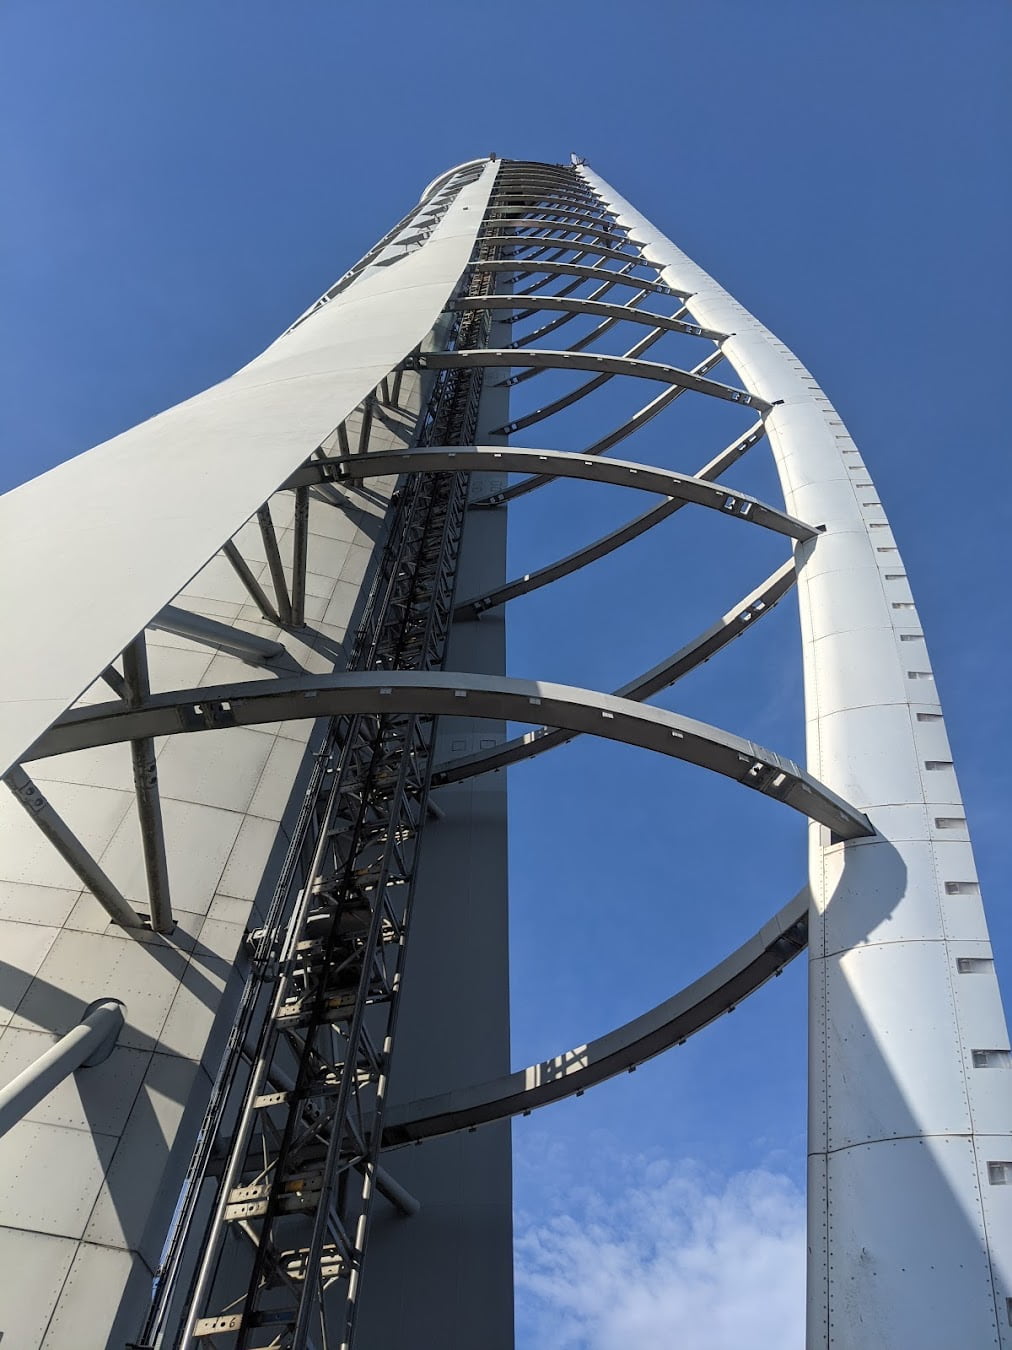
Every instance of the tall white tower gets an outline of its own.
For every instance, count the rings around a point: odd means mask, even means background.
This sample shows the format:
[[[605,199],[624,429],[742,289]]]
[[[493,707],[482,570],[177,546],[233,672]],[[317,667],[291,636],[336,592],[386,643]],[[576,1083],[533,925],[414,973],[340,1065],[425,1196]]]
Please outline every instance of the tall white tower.
[[[2,805],[0,1108],[0,1328],[16,1347],[440,1347],[512,1346],[509,1118],[628,1069],[701,1028],[810,946],[809,1348],[928,1350],[1012,1345],[1012,1061],[968,836],[922,631],[898,550],[860,454],[814,379],[775,338],[586,166],[479,160],[442,174],[410,213],[264,353],[228,380],[12,492],[0,501],[5,631],[16,635],[1,674]],[[797,896],[707,976],[611,1035],[514,1074],[508,1068],[505,769],[583,733],[641,746],[728,777],[809,818],[810,864]],[[591,563],[688,506],[733,529],[782,535],[784,562],[687,646],[611,694],[506,676],[505,605]],[[647,703],[762,619],[796,585],[801,613],[809,764],[804,768],[750,740]],[[510,579],[504,566],[507,503],[563,476],[654,494],[646,513],[540,571]],[[728,404],[738,423],[730,443],[702,448],[698,472],[679,473],[609,453],[682,398]],[[634,413],[577,452],[551,448],[561,414],[615,379],[651,392]],[[736,462],[767,441],[781,479],[784,508],[729,487]],[[540,373],[572,382],[539,402]]]

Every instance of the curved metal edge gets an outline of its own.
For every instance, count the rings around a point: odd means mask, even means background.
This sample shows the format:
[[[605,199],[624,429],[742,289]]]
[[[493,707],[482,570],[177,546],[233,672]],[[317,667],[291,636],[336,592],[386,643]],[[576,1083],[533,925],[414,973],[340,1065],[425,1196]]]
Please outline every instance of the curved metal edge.
[[[576,352],[589,348],[602,336],[623,321],[622,316],[635,311],[648,295],[646,291],[641,290],[630,298],[626,306],[614,306],[616,313],[603,319],[590,331],[583,334],[565,350]],[[517,374],[510,375],[500,383],[505,387],[512,387],[535,378],[547,368],[529,367]],[[578,315],[574,313],[564,313],[537,331],[541,333],[547,330],[554,331]],[[523,340],[510,342],[510,349],[527,350],[535,339],[534,334],[527,334]],[[668,329],[652,326],[648,345],[652,345]],[[642,339],[637,350],[626,351],[625,356],[637,356],[648,339]],[[672,318],[676,320],[688,310],[682,304]],[[597,377],[592,383],[596,385],[600,383],[601,377]]]
[[[514,578],[492,592],[471,597],[458,603],[454,610],[454,621],[460,621],[478,617],[492,608],[532,593],[601,559],[649,530],[682,508],[686,503],[671,499],[634,518],[617,529],[599,537],[589,544],[534,572]]]
[[[588,458],[580,453],[494,446],[450,447],[421,447],[366,455],[314,460],[291,477],[285,486],[297,486],[316,481],[321,469],[337,469],[340,478],[359,479],[397,473],[453,471],[527,472],[533,464],[552,466],[549,471],[553,477],[569,477],[647,491],[693,503],[801,541],[813,540],[818,532],[809,525],[735,489],[720,487],[710,481],[639,463],[605,458]]]
[[[494,430],[495,435],[510,435],[546,420],[586,397],[625,372],[614,370],[595,374],[592,378],[553,400]],[[516,350],[521,360],[517,363],[525,368],[521,374],[509,377],[504,383],[514,385],[557,367],[554,362],[533,361],[524,359],[528,352],[544,350],[525,348]],[[638,361],[642,354],[664,337],[664,329],[652,328],[618,359],[625,361]],[[580,349],[578,345],[565,350],[567,359],[573,358]],[[598,327],[602,331],[613,323],[609,320]]]
[[[569,216],[569,220],[552,220],[529,213],[535,210],[544,210],[548,208],[525,208],[521,206],[498,208],[493,223],[498,226],[507,223],[518,232],[516,237],[520,239],[538,239],[538,234],[520,234],[519,231],[528,229],[567,230],[594,233],[601,237],[606,236],[622,242],[628,236],[627,228],[603,215],[592,216],[582,212],[566,210],[549,211],[550,214]]]
[[[635,289],[647,289],[654,293],[686,299],[690,298],[689,293],[675,290],[665,283],[634,277],[626,273],[602,267],[586,266],[577,263],[543,262],[528,262],[522,259],[510,260],[490,260],[478,260],[475,267],[478,272],[543,273],[553,276],[565,275],[595,281],[613,279],[620,284],[624,283]],[[626,262],[639,261],[627,258]]]
[[[797,582],[795,562],[791,559],[719,620],[663,662],[633,679],[614,692],[614,696],[641,701],[670,686],[706,662],[770,611]],[[432,774],[432,787],[437,788],[528,760],[575,738],[575,733],[544,727],[512,739],[493,749],[435,764]]]
[[[752,408],[764,413],[770,412],[772,405],[742,389],[700,377],[678,367],[626,357],[587,353],[572,353],[564,350],[534,349],[478,349],[459,352],[424,353],[417,358],[420,368],[429,369],[545,366],[564,370],[568,369],[629,376],[679,385],[697,392]],[[516,423],[510,422],[503,432],[516,428]]]
[[[429,197],[439,188],[448,184],[453,177],[458,174],[470,169],[483,169],[490,161],[490,157],[482,157],[463,162],[437,176],[426,186],[419,198],[419,205],[424,204]]]
[[[616,322],[629,322],[658,327],[664,330],[721,342],[725,340],[728,335],[693,323],[657,314],[651,311],[633,310],[625,306],[587,299],[545,296],[539,304],[538,309],[570,311],[574,313],[610,319]],[[492,295],[460,298],[447,305],[450,310],[518,309],[515,295]]]
[[[683,1042],[724,1014],[734,1011],[738,1003],[780,972],[807,944],[809,894],[807,886],[734,953],[673,997],[600,1038],[500,1079],[387,1108],[382,1147],[389,1149],[519,1115],[578,1094]]]
[[[577,310],[558,313],[556,317],[512,342],[509,346],[519,348],[526,347],[563,327],[578,317],[581,311]],[[586,299],[595,301],[614,287],[609,282],[595,288]],[[587,345],[603,332],[605,326],[601,324],[594,329],[592,334],[581,340],[581,344],[575,346],[571,349],[579,350],[581,345]],[[641,289],[628,301],[628,308],[634,308],[646,298],[649,293]],[[506,321],[514,325],[523,321],[522,314],[530,316],[531,310],[517,311]],[[677,313],[688,313],[686,308],[683,304]],[[562,300],[562,296],[557,293],[550,298]],[[625,310],[625,305],[616,307]]]
[[[65,713],[34,745],[25,759],[33,760],[74,750],[140,738],[346,714],[444,716],[462,715],[499,721],[529,722],[535,716],[551,725],[658,752],[710,770],[783,803],[834,832],[841,839],[858,839],[875,833],[866,816],[809,775],[794,762],[723,729],[655,707],[579,687],[457,672],[369,671],[233,684],[153,695],[140,707],[127,707],[121,702],[90,705]]]
[[[626,262],[633,261],[641,262],[643,266],[657,270],[652,263],[639,252],[634,255],[603,245],[578,241],[574,241],[573,247],[585,255],[589,254],[598,257]],[[507,234],[503,235],[487,234],[483,236],[485,242],[497,244],[511,243],[516,244],[519,237]],[[640,247],[637,240],[623,238],[619,241]]]
[[[453,617],[457,620],[477,617],[490,608],[539,589],[596,561],[645,532],[681,508],[682,503],[671,501],[656,507],[580,549],[534,572],[512,580],[492,592],[471,597],[456,604]],[[709,481],[715,480],[761,438],[764,429],[761,421],[744,436],[735,441],[695,475],[699,479]]]
[[[554,292],[544,292],[543,288],[556,279],[551,275],[544,276],[541,281],[522,289],[515,287],[520,276],[514,275],[511,279],[514,286],[512,294],[519,299],[529,300],[534,295],[534,303],[516,311],[509,323],[514,325],[527,320],[540,312],[540,299],[546,296],[557,299],[570,296],[584,286],[588,278],[577,276]],[[647,295],[656,293],[643,285],[628,302],[631,307],[641,302]],[[621,278],[633,271],[631,265],[624,268],[606,271],[602,275]],[[613,289],[616,284],[612,281],[596,287],[587,298],[595,298],[608,289]],[[684,301],[679,301],[683,310],[688,309]],[[679,298],[666,295],[666,298]]]
[[[660,394],[637,410],[624,422],[583,450],[583,455],[602,455],[646,425],[687,391],[684,387],[672,385],[665,388]],[[534,475],[489,496],[470,503],[472,508],[500,505],[516,499],[553,481],[551,475]],[[703,374],[717,365],[724,358],[721,350],[712,353],[692,370],[695,375]]]

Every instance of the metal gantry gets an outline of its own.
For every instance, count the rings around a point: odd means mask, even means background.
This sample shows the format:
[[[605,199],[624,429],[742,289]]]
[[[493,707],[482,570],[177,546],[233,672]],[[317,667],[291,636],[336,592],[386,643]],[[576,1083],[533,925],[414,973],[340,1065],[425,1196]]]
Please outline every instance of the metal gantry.
[[[1012,1062],[947,747],[907,581],[863,463],[827,399],[786,349],[584,165],[475,161],[436,179],[417,208],[297,320],[280,341],[292,361],[365,281],[392,310],[439,277],[439,298],[374,359],[337,426],[315,424],[311,452],[272,462],[272,496],[246,504],[217,546],[277,639],[180,608],[169,583],[148,625],[239,655],[261,678],[151,693],[143,629],[95,667],[119,698],[64,707],[18,751],[25,764],[85,748],[130,743],[153,930],[167,934],[173,925],[155,756],[157,737],[329,718],[264,921],[248,939],[250,967],[164,1247],[139,1347],[302,1350],[352,1346],[376,1194],[409,1216],[417,1204],[392,1173],[398,1146],[508,1118],[577,1092],[686,1040],[813,943],[810,1344],[859,1349],[860,1336],[841,1311],[855,1279],[863,1279],[877,1345],[951,1348],[954,1322],[903,1263],[949,1264],[988,1289],[958,1326],[1008,1345],[1012,1303],[1012,1218],[994,1191],[1009,1145],[1007,1080],[987,1072]],[[522,1071],[388,1109],[389,1081],[419,853],[427,819],[439,814],[429,792],[533,758],[584,733],[696,763],[809,817],[812,860],[808,883],[744,945],[687,989],[607,1036]],[[612,694],[445,668],[450,632],[603,558],[690,505],[789,540],[792,556],[702,633]],[[806,768],[742,737],[645,703],[718,654],[796,587],[801,601],[812,743]],[[662,499],[644,513],[536,571],[457,595],[462,539],[511,503],[563,478],[646,491]],[[344,512],[355,494],[396,478],[381,549],[346,670],[302,670],[280,639],[306,622],[310,501]],[[694,476],[606,455],[686,396],[741,408],[741,427]],[[18,763],[4,780],[116,922],[136,929],[142,921]],[[661,390],[577,452],[546,445],[554,420],[619,381]],[[434,748],[437,718],[457,715],[532,726],[527,733],[441,759]],[[786,510],[723,484],[724,474],[767,439],[784,483]],[[484,436],[504,440],[538,427],[536,447],[480,443],[481,399],[493,387],[519,390],[527,403]],[[937,1030],[945,1071],[926,1066],[927,1045],[889,991],[902,982]],[[940,1226],[929,1242],[894,1217],[916,1188]],[[233,536],[252,511],[264,562],[255,569]],[[284,495],[295,501],[288,564],[271,507]],[[686,368],[645,354],[676,338],[694,349]],[[876,1100],[839,1103],[845,1081],[875,1084]],[[589,375],[539,401],[535,380]],[[398,444],[377,447],[378,428],[401,415]],[[886,1219],[869,1214],[874,1194],[893,1196]],[[493,324],[512,323],[511,341],[492,345]],[[406,379],[425,395],[402,408]],[[897,856],[913,882],[897,881]]]
[[[332,723],[268,928],[257,934],[253,968],[224,1070],[219,1078],[164,1263],[144,1337],[161,1336],[192,1233],[198,1198],[214,1182],[215,1197],[178,1345],[351,1345],[372,1202],[377,1190],[409,1214],[415,1203],[379,1166],[384,1109],[420,836],[427,816],[433,717],[409,712],[339,718]],[[397,496],[386,545],[349,669],[378,672],[439,670],[445,657],[467,494],[467,476],[453,471],[411,475]],[[437,379],[419,433],[420,442],[474,439],[482,371],[456,370]],[[472,309],[458,318],[447,338],[458,350],[482,342],[488,317]],[[472,296],[486,283],[473,271],[464,284]]]

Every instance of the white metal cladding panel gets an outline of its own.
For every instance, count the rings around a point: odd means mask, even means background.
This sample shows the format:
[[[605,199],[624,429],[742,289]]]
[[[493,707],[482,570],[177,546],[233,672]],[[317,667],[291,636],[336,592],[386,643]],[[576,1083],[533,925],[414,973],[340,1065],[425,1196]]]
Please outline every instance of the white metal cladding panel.
[[[124,1299],[122,1343],[135,1333],[196,1126],[196,1121],[228,1027],[217,1014],[270,853],[285,846],[279,831],[312,727],[309,722],[164,739],[157,750],[176,930],[170,939],[126,934],[114,925],[7,792],[0,795],[0,936],[4,941],[0,993],[7,1029],[0,1034],[0,1082],[6,1082],[73,1023],[91,998],[115,992],[127,1004],[127,1025],[108,1061],[62,1084],[0,1143],[9,1150],[8,1190],[0,1190],[0,1244],[11,1231],[36,1228],[62,1236],[59,1251],[29,1240],[18,1250],[24,1281],[45,1289],[46,1316],[16,1343],[23,1348],[76,1346],[74,1328],[91,1327],[99,1345]],[[392,479],[375,480],[376,500],[354,499],[351,511],[312,498],[308,523],[317,567],[312,585],[328,618],[292,634],[265,623],[216,558],[193,580],[178,604],[284,643],[293,661],[306,670],[330,670],[338,658],[361,587],[342,582],[350,551],[371,559]],[[39,784],[129,899],[141,910],[147,907],[129,750],[113,746],[42,760],[32,767]],[[160,630],[147,633],[152,686],[156,690],[262,678],[269,672],[208,646]],[[258,577],[267,571],[258,529],[254,524],[240,531],[241,549]],[[290,510],[290,493],[270,503],[282,540]],[[401,445],[394,430],[375,426],[375,447]],[[410,374],[403,381],[404,405],[418,397],[418,378]],[[107,701],[111,691],[99,684],[83,701]]]
[[[958,1047],[958,1033],[945,946],[939,942],[893,942],[870,943],[827,959],[828,1145],[830,1150],[892,1138],[944,1133],[969,1134],[971,1123]]]
[[[468,260],[498,166],[490,163],[474,183],[464,187],[425,243],[388,268],[371,270],[229,379],[7,494],[0,502],[2,625],[17,636],[4,661],[0,721],[0,771],[15,761],[47,727],[313,451],[333,429],[431,329]],[[96,604],[115,577],[116,605]],[[38,548],[39,529],[45,527],[47,547]]]
[[[1012,1241],[1005,1208],[982,1202],[970,1128],[993,1129],[1012,1153],[1012,1071],[974,1066],[972,1037],[990,1035],[995,1050],[1009,1045],[993,972],[960,976],[949,938],[985,943],[987,935],[958,792],[927,654],[902,561],[870,478],[841,420],[810,375],[792,353],[592,172],[583,174],[634,233],[671,286],[690,295],[689,307],[697,322],[730,335],[721,346],[749,391],[776,405],[764,419],[790,513],[826,531],[797,549],[810,772],[869,813],[882,839],[834,849],[818,826],[810,830],[812,888],[810,1054],[809,1345],[860,1350],[872,1344],[904,1350],[1008,1344],[1003,1287],[992,1281],[985,1257],[985,1215],[996,1266],[1012,1262]],[[900,1138],[951,1131],[949,1138]],[[946,821],[959,831],[950,844]]]
[[[935,862],[930,845],[920,839],[898,842],[873,839],[860,847],[845,851],[842,846],[827,850],[824,863],[825,893],[824,921],[826,950],[829,955],[867,944],[931,940],[937,937],[941,922],[941,897]]]
[[[40,1344],[78,1249],[76,1241],[47,1234],[0,1229],[0,1304],[4,1336],[14,1346],[33,1347]]]
[[[829,1246],[828,1261],[830,1294],[827,1325],[822,1313],[809,1326],[808,1346],[827,1345],[834,1350],[869,1350],[873,1347],[901,1347],[905,1350],[980,1350],[1007,1344],[1008,1328],[1000,1328],[991,1291],[991,1276],[980,1219],[977,1173],[973,1144],[967,1138],[895,1140],[879,1145],[846,1149],[830,1155],[828,1164]],[[916,1205],[894,1205],[884,1201],[897,1193],[916,1198]]]

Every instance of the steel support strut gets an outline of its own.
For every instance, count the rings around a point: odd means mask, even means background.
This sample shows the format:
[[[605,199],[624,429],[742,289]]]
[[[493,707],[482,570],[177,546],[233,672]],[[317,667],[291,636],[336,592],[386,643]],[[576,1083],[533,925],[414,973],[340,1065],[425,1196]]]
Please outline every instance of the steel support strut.
[[[145,1350],[351,1350],[377,1193],[406,1218],[419,1208],[381,1150],[488,1123],[582,1090],[691,1035],[782,968],[813,937],[813,1274],[824,1280],[810,1323],[814,1350],[852,1289],[889,1289],[918,1328],[918,1350],[947,1350],[960,1339],[939,1304],[923,1317],[888,1261],[908,1231],[890,1229],[897,1202],[875,1230],[870,1272],[846,1245],[863,1216],[852,1195],[892,1186],[888,1147],[922,1183],[949,1248],[933,1250],[935,1269],[971,1270],[996,1211],[987,1168],[1008,1166],[1008,1096],[989,1067],[1012,1061],[1001,1017],[980,1018],[960,962],[983,962],[968,870],[947,881],[929,822],[951,817],[953,801],[930,795],[946,752],[935,743],[936,704],[914,705],[899,645],[921,635],[903,631],[860,511],[878,502],[852,502],[828,404],[785,350],[589,170],[512,161],[463,165],[435,181],[410,214],[292,325],[299,378],[281,379],[269,437],[248,436],[241,476],[214,417],[208,418],[210,517],[193,543],[172,530],[129,617],[104,632],[43,721],[9,750],[7,785],[115,919],[134,928],[141,921],[20,767],[20,761],[118,742],[130,742],[154,929],[173,926],[153,744],[159,736],[311,719],[322,739],[261,927],[248,936],[249,971],[164,1249],[141,1342]],[[516,1074],[386,1108],[423,827],[442,819],[436,854],[481,815],[448,793],[440,810],[429,791],[532,758],[579,735],[598,736],[707,768],[814,821],[810,886],[744,946],[694,985],[614,1033]],[[718,522],[721,515],[781,536],[788,559],[698,636],[612,694],[475,671],[500,670],[495,609],[592,564],[689,505],[703,507],[718,539],[763,537]],[[817,689],[808,693],[817,735],[811,772],[748,739],[645,702],[723,650],[797,586]],[[346,671],[292,675],[293,630],[306,625],[311,499],[350,510],[365,478],[398,474]],[[501,540],[503,506],[561,478],[653,492],[654,508],[554,562],[511,578],[485,564]],[[141,625],[173,631],[269,666],[272,677],[151,693],[143,633],[112,661]],[[708,404],[699,424],[727,422],[697,475],[606,455],[683,397]],[[220,549],[262,616],[287,631],[271,642],[169,603]],[[634,379],[660,388],[643,406],[594,421],[593,442],[580,452],[480,442],[558,423],[576,402],[597,410]],[[716,482],[766,436],[782,470],[787,510]],[[917,1128],[837,1091],[855,1062],[866,1072],[875,1043]],[[428,1162],[411,1181],[425,1201],[422,1219],[380,1234],[379,1271],[402,1239],[417,1254],[447,1178],[463,1188],[461,1159],[453,1176]],[[441,716],[533,727],[502,744],[475,735],[470,752],[436,763],[435,731]],[[461,971],[472,881],[452,891],[433,863],[442,898],[458,905],[437,973],[488,981],[489,962]],[[929,1027],[947,1066],[963,1052],[961,1084],[939,1114],[911,1046]],[[922,996],[929,974],[951,991],[952,1028],[925,997],[916,1029],[889,1002],[897,988]],[[279,490],[294,492],[291,555],[283,558],[269,503]],[[250,567],[233,541],[256,515],[265,564]],[[118,701],[74,703],[85,677],[105,679]],[[975,1309],[965,1343],[1009,1338]],[[468,590],[455,594],[465,523],[471,535]],[[887,891],[899,857],[919,901]],[[173,478],[166,511],[176,521],[189,509]],[[1001,1251],[990,1267],[994,1310],[1000,1311]],[[829,1006],[860,1010],[859,1027],[828,1017]],[[874,922],[869,893],[889,906],[888,926]],[[896,638],[887,682],[878,678],[885,643]],[[935,1173],[958,1175],[953,1208]],[[887,792],[906,766],[904,807]],[[241,391],[235,415],[259,433]],[[427,1008],[411,1032],[443,1024]],[[551,385],[540,407],[523,396]],[[445,669],[452,623],[456,666]]]
[[[262,933],[234,1039],[244,1049],[231,1056],[215,1090],[149,1321],[149,1336],[161,1326],[178,1278],[178,1259],[195,1219],[200,1186],[217,1176],[216,1197],[180,1345],[350,1346],[373,1196],[377,1191],[408,1216],[418,1205],[377,1161],[413,889],[418,842],[425,819],[434,717],[409,712],[348,715],[333,721],[268,925]],[[401,491],[372,597],[352,654],[352,670],[429,672],[441,666],[451,619],[457,560],[465,516],[467,475],[453,471],[413,475]],[[439,376],[418,436],[422,444],[473,438],[483,373],[450,370]],[[453,342],[458,349],[487,340],[488,314],[471,310],[454,321]],[[211,1167],[214,1143],[238,1119],[222,1165]],[[471,294],[491,287],[486,275],[472,272]],[[297,560],[293,621],[301,601]]]
[[[153,932],[171,933],[175,926],[171,905],[165,838],[158,784],[158,777],[154,739],[140,736],[130,742],[136,800],[150,907],[150,921]],[[151,695],[145,637],[142,632],[124,651],[123,658],[126,706],[139,710]]]

